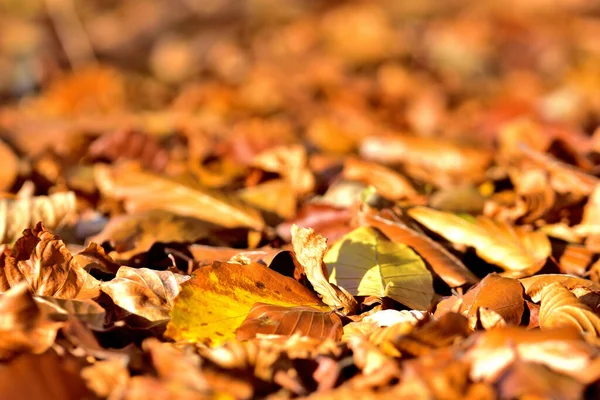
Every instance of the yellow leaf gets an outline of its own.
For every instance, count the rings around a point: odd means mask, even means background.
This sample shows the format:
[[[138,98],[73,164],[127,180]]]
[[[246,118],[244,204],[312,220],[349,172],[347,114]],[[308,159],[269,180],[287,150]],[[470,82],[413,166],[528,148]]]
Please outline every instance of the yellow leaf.
[[[228,197],[221,193],[210,191],[188,182],[182,183],[159,175],[144,171],[129,164],[123,164],[113,168],[100,164],[95,166],[95,178],[101,192],[106,196],[124,200],[128,212],[146,211],[154,209],[172,212],[179,215],[193,217],[226,227],[248,227],[260,230],[265,225],[258,211],[234,197]]]
[[[432,277],[421,258],[409,247],[400,243],[395,243],[388,240],[374,229],[369,227],[360,227],[346,235],[331,248],[327,253],[324,260],[331,272],[330,281],[345,288],[353,295],[388,297],[412,308],[423,310],[429,307],[434,293],[432,283]]]
[[[235,339],[235,332],[252,308],[257,302],[283,306],[311,306],[321,310],[329,310],[314,293],[296,281],[257,263],[245,265],[215,262],[196,271],[194,277],[181,285],[181,292],[175,300],[165,335],[175,340],[198,342],[205,342],[215,346],[229,339]]]
[[[582,332],[597,337],[600,333],[600,318],[587,306],[579,301],[575,295],[560,283],[556,282],[547,286],[542,290],[539,317],[540,328],[544,329],[573,326]]]
[[[551,252],[551,246],[548,238],[542,231],[532,232],[520,227],[514,227],[504,222],[496,221],[482,216],[478,217],[475,223],[470,222],[453,214],[435,210],[425,207],[415,207],[408,211],[409,215],[423,225],[454,243],[474,247],[481,258],[490,263],[500,266],[506,271],[505,275],[516,278],[532,275],[541,269]]]

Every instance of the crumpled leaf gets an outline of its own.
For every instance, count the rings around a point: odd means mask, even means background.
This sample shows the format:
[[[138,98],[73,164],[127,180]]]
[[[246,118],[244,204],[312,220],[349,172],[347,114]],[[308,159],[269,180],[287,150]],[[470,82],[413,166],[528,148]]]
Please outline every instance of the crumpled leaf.
[[[67,222],[74,216],[76,209],[76,200],[74,192],[67,192],[63,193],[54,193],[47,196],[33,196],[28,193],[23,193],[14,198],[10,198],[0,199],[0,243],[11,243],[18,239],[23,231],[28,228],[33,228],[40,220],[49,229],[53,229],[61,226]]]
[[[38,223],[34,229],[28,229],[23,232],[23,236],[16,242],[11,252],[4,254],[4,264],[0,274],[0,290],[5,291],[22,281],[26,281],[30,289],[35,295],[48,296],[64,299],[87,299],[96,297],[99,293],[99,282],[80,266],[59,237],[46,230],[42,223]]]
[[[591,291],[596,292],[600,292],[600,285],[588,279],[581,278],[562,274],[541,274],[519,280],[523,286],[527,295],[531,297],[532,301],[537,302],[541,301],[541,294],[544,288],[554,283],[558,283],[570,290],[575,292],[582,290],[587,293]]]
[[[410,228],[406,225],[398,221],[393,221],[378,215],[370,215],[363,212],[360,216],[365,223],[378,229],[394,242],[408,245],[427,261],[435,273],[447,284],[451,287],[457,287],[466,284],[473,284],[478,282],[479,280],[460,260],[442,246],[427,236],[420,233]]]
[[[175,300],[165,335],[175,340],[183,340],[195,342],[206,342],[212,345],[217,345],[229,339],[235,338],[235,331],[246,317],[255,303],[260,302],[283,306],[305,306],[324,311],[328,310],[314,293],[296,281],[271,270],[263,265],[256,263],[245,265],[215,262],[212,265],[200,268],[196,271],[193,278],[182,284],[180,293]]]
[[[319,339],[331,338],[338,341],[342,335],[342,321],[338,316],[330,311],[326,312],[307,307],[298,306],[294,307],[286,307],[261,303],[256,303],[240,326],[236,331],[236,340],[247,340],[255,337],[259,334],[270,334],[290,336],[294,334],[311,337]]]
[[[545,329],[568,326],[574,327],[583,333],[598,337],[600,333],[600,318],[587,306],[579,301],[576,296],[560,283],[556,282],[550,284],[542,289],[540,296],[539,324],[541,329]]]
[[[156,174],[144,171],[129,164],[123,164],[113,168],[103,165],[97,164],[94,171],[96,182],[101,192],[106,196],[124,200],[128,212],[138,212],[158,209],[175,213],[184,216],[192,217],[227,227],[248,227],[259,230],[264,226],[264,221],[256,210],[233,197],[228,197],[222,194],[204,189],[192,183],[181,183]]]
[[[502,277],[496,274],[489,274],[483,280],[473,287],[463,296],[454,296],[447,299],[443,300],[438,304],[435,315],[437,317],[449,311],[460,312],[468,318],[471,329],[475,329],[478,321],[489,326],[491,316],[490,311],[498,314],[506,323],[514,325],[519,325],[525,308],[524,303],[523,288],[519,281],[509,278]]]
[[[407,245],[390,241],[371,227],[360,227],[346,235],[332,246],[325,256],[324,260],[330,273],[330,281],[346,288],[352,295],[367,296],[389,297],[411,308],[421,310],[429,308],[434,293],[432,276],[421,258]]]
[[[309,228],[301,228],[294,224],[291,229],[292,237],[292,242],[297,261],[301,264],[308,279],[317,293],[322,296],[323,302],[333,307],[343,309],[345,315],[352,312],[357,308],[357,303],[353,296],[343,288],[329,282],[327,276],[327,268],[324,262],[324,259],[327,248],[326,239]]]
[[[69,315],[84,323],[92,329],[100,330],[104,327],[104,323],[106,312],[104,308],[94,301],[89,299],[81,300],[76,300],[72,299],[66,300],[43,296],[36,296],[35,299],[39,306],[45,310],[49,316],[55,319],[61,320],[64,316]]]
[[[145,268],[134,268],[123,266],[118,271],[115,278],[101,284],[101,289],[112,298],[115,304],[128,311],[154,322],[168,319],[175,299],[180,291],[180,284],[191,278],[186,275],[175,274],[169,271],[158,271]]]
[[[61,319],[57,320],[50,318],[46,311],[38,305],[30,293],[27,284],[24,282],[17,285],[0,296],[0,360],[4,360],[22,352],[30,352],[36,354],[41,354],[51,347],[54,342],[57,332],[63,324]]]
[[[551,246],[549,240],[545,234],[539,231],[531,232],[522,227],[514,227],[505,222],[495,221],[482,216],[478,217],[475,223],[470,222],[453,214],[443,212],[424,207],[415,207],[408,211],[409,215],[423,225],[454,243],[474,247],[478,255],[486,261],[497,265],[503,268],[506,276],[517,278],[531,275],[540,270],[551,252]]]

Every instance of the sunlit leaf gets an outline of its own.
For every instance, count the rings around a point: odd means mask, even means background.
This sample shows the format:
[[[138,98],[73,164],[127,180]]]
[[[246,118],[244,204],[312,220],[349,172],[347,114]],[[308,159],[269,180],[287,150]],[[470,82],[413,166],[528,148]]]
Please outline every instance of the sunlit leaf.
[[[302,228],[292,224],[292,240],[294,251],[297,261],[301,264],[308,279],[317,293],[322,296],[323,302],[333,307],[343,309],[346,314],[354,311],[357,305],[356,301],[350,293],[344,288],[331,283],[328,280],[327,268],[324,262],[324,258],[327,251],[326,239],[309,228]]]
[[[297,306],[314,307],[318,310],[327,311],[329,307],[324,307],[316,295],[293,279],[281,275],[258,263],[246,265],[221,263],[216,262],[212,265],[198,269],[193,278],[182,284],[180,293],[175,300],[166,334],[171,339],[198,342],[207,342],[213,345],[235,338],[235,331],[244,320],[254,304],[258,302],[288,307]]]
[[[389,297],[412,308],[421,310],[429,308],[433,296],[432,277],[421,258],[411,249],[406,245],[389,241],[374,229],[367,227],[362,227],[354,230],[335,243],[327,253],[324,260],[331,272],[330,281],[345,288],[352,294],[362,296],[370,296]]]
[[[99,293],[99,287],[100,283],[80,266],[59,237],[48,231],[40,223],[33,229],[28,229],[23,232],[23,236],[16,242],[11,252],[4,255],[4,262],[0,274],[0,290],[4,291],[24,280],[32,292],[37,295],[54,297],[64,299],[86,299],[96,297]]]
[[[168,320],[174,301],[180,291],[180,284],[190,278],[185,275],[175,274],[169,271],[157,271],[144,268],[132,268],[124,266],[118,270],[115,278],[107,282],[101,284],[101,289],[113,299],[114,303],[128,311],[152,321]]]
[[[415,207],[408,211],[409,215],[423,225],[454,243],[474,247],[478,255],[486,261],[498,265],[504,269],[506,275],[516,278],[531,275],[541,269],[551,252],[550,242],[545,234],[541,232],[532,232],[520,227],[514,227],[505,222],[495,221],[482,216],[478,217],[475,223],[466,220],[455,215],[423,207]]]
[[[175,213],[184,216],[193,217],[226,227],[248,227],[256,229],[262,229],[264,223],[258,212],[234,197],[228,197],[220,193],[209,191],[191,183],[182,183],[136,168],[129,164],[124,164],[118,167],[111,168],[103,165],[95,165],[95,176],[98,187],[107,196],[124,200],[127,208],[131,212],[138,212],[158,209]]]
[[[259,334],[292,335],[295,334],[321,339],[330,338],[337,340],[341,339],[342,329],[342,321],[337,315],[331,312],[326,312],[307,307],[298,306],[296,307],[287,307],[261,303],[256,303],[251,310],[245,319],[236,331],[236,336],[237,340],[246,340],[255,337]]]
[[[560,283],[556,282],[544,287],[540,294],[540,306],[539,321],[541,329],[546,329],[558,327],[571,326],[584,333],[597,337],[600,333],[600,318],[587,306],[578,300],[576,296]]]

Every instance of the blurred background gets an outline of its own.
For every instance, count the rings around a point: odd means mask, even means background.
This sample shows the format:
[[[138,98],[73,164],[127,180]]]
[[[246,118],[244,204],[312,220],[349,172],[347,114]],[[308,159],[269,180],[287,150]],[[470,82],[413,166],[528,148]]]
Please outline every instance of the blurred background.
[[[484,124],[484,132],[499,119],[523,113],[589,130],[596,127],[600,105],[600,24],[598,3],[583,0],[483,1],[451,0],[338,2],[279,0],[165,0],[161,1],[63,0],[0,0],[0,101],[4,104],[21,104],[33,96],[37,114],[61,117],[77,114],[123,113],[134,110],[178,109],[196,113],[200,124],[213,130],[222,128],[220,124],[256,116],[260,131],[275,131],[278,140],[285,140],[286,132],[300,129],[315,146],[336,146],[341,152],[350,148],[357,137],[383,129],[407,129],[421,135],[462,135],[474,128],[473,123]],[[324,133],[337,139],[334,144],[321,143]],[[35,98],[41,90],[44,98]]]

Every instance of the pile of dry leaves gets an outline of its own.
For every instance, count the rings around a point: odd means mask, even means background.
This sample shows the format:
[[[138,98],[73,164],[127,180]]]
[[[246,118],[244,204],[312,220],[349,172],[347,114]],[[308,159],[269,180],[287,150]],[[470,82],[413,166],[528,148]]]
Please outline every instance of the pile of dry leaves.
[[[336,2],[281,0],[143,1],[0,1],[0,243],[0,398],[15,399],[218,399],[283,398],[572,399],[600,397],[600,128],[600,7],[584,0],[493,1],[457,0]]]

